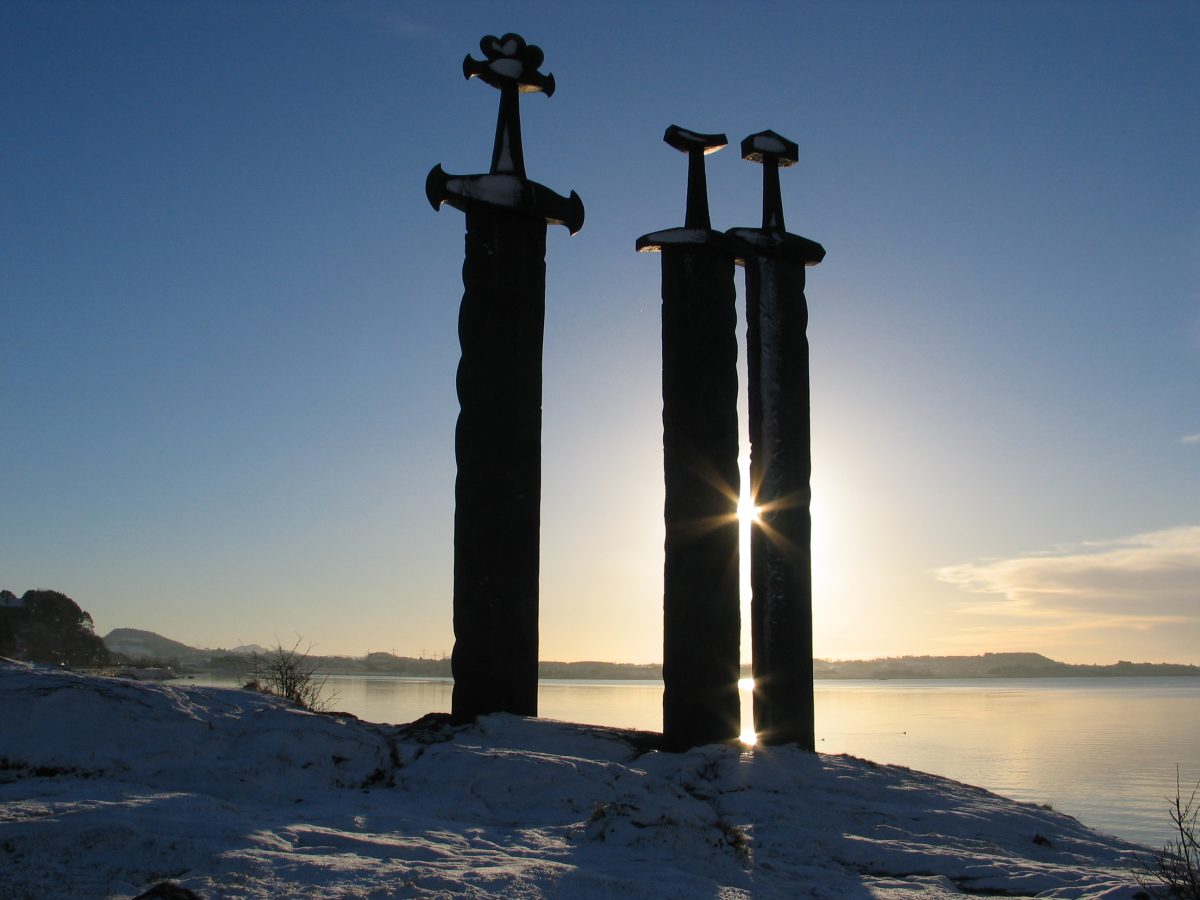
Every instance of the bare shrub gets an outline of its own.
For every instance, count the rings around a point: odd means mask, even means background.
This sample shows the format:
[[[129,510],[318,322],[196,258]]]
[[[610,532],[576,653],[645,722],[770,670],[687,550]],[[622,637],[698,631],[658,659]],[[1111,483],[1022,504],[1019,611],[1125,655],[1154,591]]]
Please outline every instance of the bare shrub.
[[[1175,798],[1170,805],[1170,815],[1176,835],[1147,859],[1142,860],[1142,871],[1135,876],[1139,886],[1156,896],[1186,900],[1200,900],[1200,794],[1200,781],[1193,789],[1188,797],[1184,800],[1177,771],[1177,786]]]
[[[311,644],[300,650],[302,639],[299,635],[294,643],[289,649],[276,639],[276,647],[262,654],[256,652],[250,657],[251,671],[247,688],[282,697],[295,703],[302,708],[316,712],[327,712],[331,707],[336,696],[325,694],[327,676],[317,674],[316,663],[309,658]]]

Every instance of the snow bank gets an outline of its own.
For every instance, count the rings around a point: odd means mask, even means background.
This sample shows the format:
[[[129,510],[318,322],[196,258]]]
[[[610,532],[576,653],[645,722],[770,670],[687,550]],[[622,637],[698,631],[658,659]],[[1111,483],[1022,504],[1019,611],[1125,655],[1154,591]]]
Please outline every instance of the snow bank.
[[[312,715],[275,699],[235,690],[139,683],[39,670],[0,661],[0,898],[131,897],[167,879],[207,897],[704,897],[935,898],[980,893],[1061,898],[1133,898],[1138,892],[1128,872],[1140,848],[1087,829],[1070,817],[934,776],[848,757],[710,746],[679,755],[656,752],[648,734],[497,715],[460,728],[435,715],[408,726],[374,725],[347,715]]]

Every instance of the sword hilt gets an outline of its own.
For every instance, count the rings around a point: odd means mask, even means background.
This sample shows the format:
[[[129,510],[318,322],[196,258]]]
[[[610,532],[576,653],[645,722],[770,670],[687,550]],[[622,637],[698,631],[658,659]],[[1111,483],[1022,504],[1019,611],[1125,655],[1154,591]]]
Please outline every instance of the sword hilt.
[[[426,196],[435,210],[447,203],[464,211],[471,203],[484,203],[540,218],[551,224],[563,224],[573,235],[582,227],[584,216],[583,203],[573,190],[567,198],[527,179],[524,164],[519,111],[519,94],[537,92],[551,96],[555,89],[554,76],[538,71],[544,60],[543,51],[516,34],[508,33],[500,37],[488,35],[479,41],[485,60],[476,60],[468,54],[462,63],[465,78],[476,77],[501,91],[493,154],[489,173],[480,175],[449,175],[438,165],[431,170],[426,180]]]
[[[725,134],[701,134],[672,125],[666,129],[663,140],[670,146],[687,154],[689,163],[686,206],[684,227],[709,229],[711,225],[708,201],[704,157],[726,146],[728,142]]]
[[[779,232],[786,232],[778,173],[778,168],[791,166],[798,161],[798,145],[773,131],[768,130],[746,137],[741,144],[742,159],[763,164],[763,204],[762,229]]]
[[[524,179],[525,173],[520,125],[519,93],[541,92],[551,97],[555,88],[553,75],[538,72],[545,56],[539,47],[527,44],[520,35],[508,33],[499,38],[487,34],[479,43],[486,60],[475,60],[469,54],[464,58],[463,71],[466,78],[476,77],[501,91],[494,148],[490,172],[494,174],[515,174]]]
[[[741,143],[742,159],[763,164],[763,205],[762,224],[760,228],[732,228],[725,233],[740,243],[739,264],[749,252],[793,260],[808,266],[819,264],[826,255],[820,243],[786,232],[778,173],[779,168],[794,165],[798,159],[798,148],[795,143],[769,130],[747,136]]]
[[[635,241],[637,252],[659,252],[667,245],[690,245],[705,246],[731,255],[736,252],[735,244],[727,240],[722,234],[711,229],[705,170],[704,156],[727,145],[725,134],[701,134],[672,125],[666,129],[663,140],[670,146],[687,154],[689,162],[685,222],[682,227],[671,228],[643,235]]]

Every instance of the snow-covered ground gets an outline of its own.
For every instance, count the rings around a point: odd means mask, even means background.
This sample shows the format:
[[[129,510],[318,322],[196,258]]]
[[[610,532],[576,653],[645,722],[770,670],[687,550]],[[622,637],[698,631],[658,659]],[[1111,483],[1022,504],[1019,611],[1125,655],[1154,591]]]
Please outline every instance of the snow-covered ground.
[[[163,881],[175,882],[205,897],[381,897],[934,898],[976,893],[1063,898],[1134,898],[1138,891],[1129,870],[1141,848],[1087,829],[1067,816],[945,779],[850,757],[710,745],[681,755],[656,752],[648,734],[497,715],[469,727],[453,727],[437,716],[406,726],[370,724],[349,716],[310,714],[278,700],[243,691],[150,684],[38,670],[0,660],[0,898],[130,898]]]

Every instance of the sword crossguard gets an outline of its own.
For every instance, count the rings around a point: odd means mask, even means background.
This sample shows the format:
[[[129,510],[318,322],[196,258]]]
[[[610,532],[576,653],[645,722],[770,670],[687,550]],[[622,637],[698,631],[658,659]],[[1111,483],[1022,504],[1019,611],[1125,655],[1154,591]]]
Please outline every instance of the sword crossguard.
[[[564,225],[573,236],[583,227],[585,212],[582,200],[575,191],[564,197],[538,183],[509,174],[454,175],[446,173],[439,164],[429,172],[426,182],[426,196],[435,212],[445,203],[465,212],[471,203],[483,203],[520,212],[553,224]]]
[[[708,201],[704,157],[723,148],[728,142],[725,134],[704,134],[684,129],[676,125],[667,127],[663,140],[670,146],[687,154],[689,162],[685,219],[684,228],[710,229],[711,225]]]

